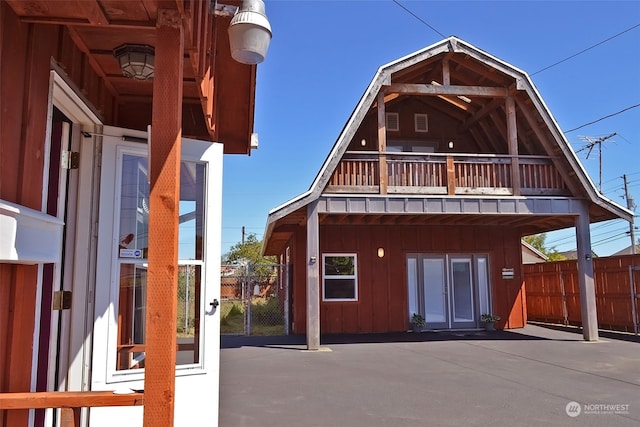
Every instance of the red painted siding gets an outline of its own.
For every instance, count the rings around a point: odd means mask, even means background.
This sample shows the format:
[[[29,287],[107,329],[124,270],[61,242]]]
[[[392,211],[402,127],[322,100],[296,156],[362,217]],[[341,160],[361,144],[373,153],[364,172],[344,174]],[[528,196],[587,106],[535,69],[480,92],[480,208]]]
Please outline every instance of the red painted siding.
[[[467,227],[441,226],[320,225],[320,252],[357,253],[358,271],[358,302],[321,302],[321,333],[353,333],[405,331],[408,327],[406,256],[410,253],[487,253],[490,260],[490,283],[493,300],[493,311],[503,318],[497,327],[514,328],[523,327],[526,323],[525,295],[521,267],[520,235],[518,231],[499,227]],[[296,253],[294,261],[296,267],[293,288],[294,309],[292,314],[294,324],[293,333],[304,333],[306,324],[306,275],[304,270],[306,266],[306,231],[301,227],[290,242]],[[501,274],[502,268],[513,268],[515,273],[514,280],[503,280]],[[376,250],[380,247],[384,248],[385,254],[383,258],[378,258]]]
[[[43,182],[51,60],[55,59],[61,67],[74,81],[88,99],[106,110],[110,110],[113,103],[112,97],[107,95],[104,86],[89,66],[83,54],[76,49],[64,27],[55,25],[34,25],[21,22],[3,0],[0,4],[0,96],[0,198],[39,210],[42,204]],[[0,392],[30,391],[31,371],[35,313],[38,302],[36,298],[38,266],[0,264],[0,350]],[[0,411],[0,425],[26,425],[29,411]]]

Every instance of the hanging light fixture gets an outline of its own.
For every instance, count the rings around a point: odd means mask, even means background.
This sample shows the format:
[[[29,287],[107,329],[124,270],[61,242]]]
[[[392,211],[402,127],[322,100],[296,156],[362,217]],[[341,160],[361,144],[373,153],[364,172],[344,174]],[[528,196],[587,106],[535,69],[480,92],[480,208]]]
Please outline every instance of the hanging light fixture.
[[[138,80],[149,80],[153,79],[154,73],[154,48],[147,45],[125,44],[114,49],[113,54],[117,59],[123,74],[128,77]]]
[[[260,63],[264,61],[272,36],[271,27],[265,13],[265,6],[263,0],[244,0],[241,6],[231,20],[228,30],[232,58],[238,62],[245,64],[252,65]]]

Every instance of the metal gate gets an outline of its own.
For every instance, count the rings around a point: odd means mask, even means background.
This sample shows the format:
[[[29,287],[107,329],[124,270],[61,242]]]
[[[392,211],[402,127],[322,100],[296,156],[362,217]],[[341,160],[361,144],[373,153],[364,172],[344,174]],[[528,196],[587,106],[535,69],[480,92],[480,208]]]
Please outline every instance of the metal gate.
[[[268,335],[289,335],[289,277],[286,265],[280,264],[262,264],[241,263],[232,265],[222,265],[221,270],[221,334]]]

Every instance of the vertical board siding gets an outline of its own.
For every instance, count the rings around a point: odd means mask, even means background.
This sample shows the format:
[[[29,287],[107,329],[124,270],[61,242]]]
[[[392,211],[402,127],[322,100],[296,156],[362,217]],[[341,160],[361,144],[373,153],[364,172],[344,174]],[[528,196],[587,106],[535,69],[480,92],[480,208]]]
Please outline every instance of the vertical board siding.
[[[521,266],[520,235],[517,231],[498,227],[415,226],[352,225],[320,225],[320,253],[357,253],[358,271],[358,301],[338,302],[321,302],[321,334],[406,331],[409,326],[407,295],[406,257],[408,253],[461,254],[485,253],[489,255],[490,282],[494,312],[503,318],[498,327],[516,328],[525,326],[527,317]],[[304,334],[305,314],[305,282],[304,269],[306,265],[306,256],[297,256],[295,261],[297,270],[293,286],[293,334]],[[306,246],[304,230],[296,233],[291,242],[297,252]],[[503,280],[501,274],[502,267],[514,268],[515,280]],[[380,247],[384,248],[385,254],[383,258],[378,258],[376,250]]]
[[[42,187],[48,98],[50,57],[57,44],[57,26],[37,26],[22,24],[5,2],[0,2],[0,30],[2,34],[0,84],[2,96],[2,107],[0,111],[0,198],[40,210],[42,203]],[[0,337],[0,348],[12,350],[4,354],[0,368],[0,386],[2,391],[24,392],[31,389],[31,357],[34,337],[38,267],[34,266],[2,264],[0,268],[0,278],[4,281],[0,309],[3,313]],[[28,410],[3,412],[2,421],[7,425],[27,425]]]
[[[524,274],[527,290],[527,308],[529,319],[538,321],[577,325],[581,325],[580,299],[577,264],[575,260],[533,264],[524,266]],[[633,305],[632,307],[630,266],[640,267],[640,255],[599,258],[593,259],[598,324],[602,328],[634,332]],[[636,294],[640,292],[640,271],[634,271]],[[636,324],[640,324],[640,302],[636,297]]]
[[[38,210],[42,207],[43,182],[50,76],[50,63],[52,57],[83,92],[86,98],[93,102],[103,99],[106,106],[112,103],[102,84],[86,61],[85,57],[75,46],[63,26],[27,24],[21,22],[6,2],[0,2],[0,92],[2,96],[0,114],[0,198]],[[31,383],[31,357],[33,346],[37,300],[38,266],[0,264],[0,281],[3,285],[0,296],[0,349],[12,349],[0,355],[0,391],[29,391]],[[0,414],[0,425],[26,425],[29,411],[15,410]]]

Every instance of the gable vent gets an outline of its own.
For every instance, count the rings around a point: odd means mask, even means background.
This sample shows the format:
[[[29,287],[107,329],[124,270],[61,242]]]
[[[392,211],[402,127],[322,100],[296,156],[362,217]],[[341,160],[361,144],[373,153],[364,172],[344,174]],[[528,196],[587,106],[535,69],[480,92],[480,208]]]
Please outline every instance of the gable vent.
[[[386,118],[386,130],[389,131],[399,131],[399,114],[390,112],[385,114]]]
[[[415,131],[416,132],[428,132],[428,118],[427,114],[423,114],[419,113],[414,115]]]

